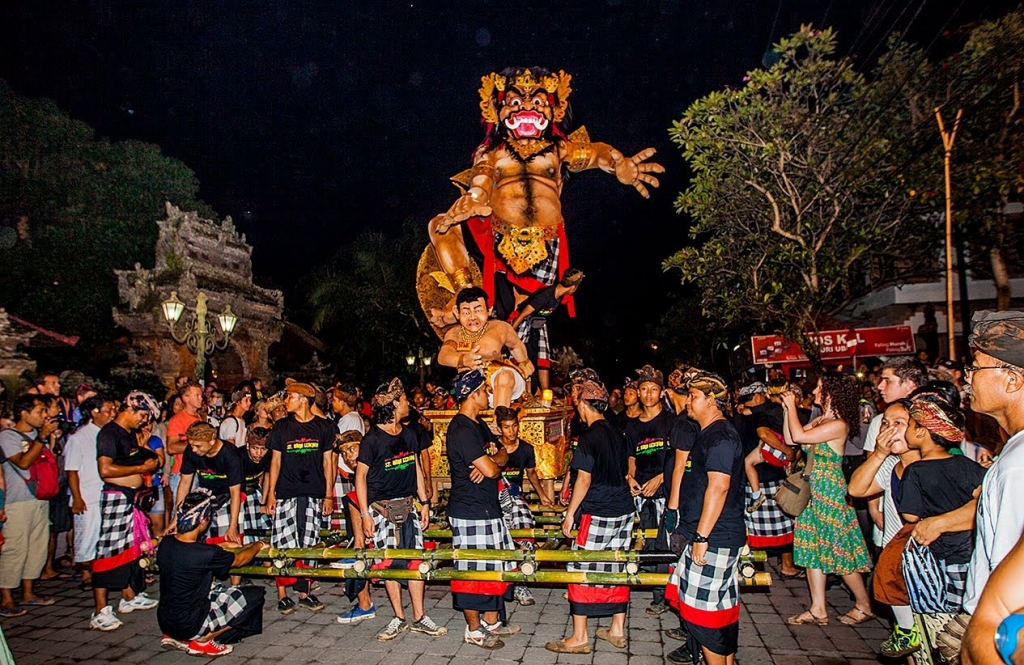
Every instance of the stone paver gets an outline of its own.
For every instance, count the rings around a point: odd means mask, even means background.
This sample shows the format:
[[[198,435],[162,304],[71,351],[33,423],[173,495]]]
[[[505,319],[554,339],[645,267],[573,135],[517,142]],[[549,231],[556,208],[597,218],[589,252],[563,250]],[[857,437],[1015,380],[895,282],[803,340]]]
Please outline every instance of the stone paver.
[[[287,618],[276,613],[274,588],[267,586],[268,607],[264,615],[264,634],[236,645],[235,652],[217,662],[256,665],[275,663],[352,663],[356,665],[510,665],[515,662],[530,665],[642,665],[664,663],[664,656],[681,644],[666,637],[663,630],[679,625],[673,612],[652,618],[644,612],[651,595],[641,590],[634,595],[628,626],[630,643],[623,651],[594,638],[594,653],[587,655],[557,655],[544,650],[544,643],[570,634],[571,626],[562,588],[535,588],[536,606],[520,608],[517,604],[509,604],[509,621],[521,625],[523,633],[506,639],[506,648],[489,652],[464,644],[462,615],[453,611],[446,586],[429,586],[424,609],[438,623],[450,627],[449,635],[437,639],[407,632],[392,642],[379,643],[374,635],[393,616],[382,588],[374,591],[378,618],[347,627],[335,623],[335,616],[351,607],[340,589],[327,585],[318,595],[328,608],[316,615],[300,610]],[[888,635],[888,625],[877,619],[853,628],[839,624],[836,618],[853,606],[845,589],[837,588],[828,592],[830,622],[828,626],[786,626],[785,617],[805,610],[810,600],[804,580],[783,580],[776,574],[774,588],[744,591],[737,664],[742,665],[860,665],[876,661],[878,644]],[[107,634],[87,629],[92,606],[91,594],[82,592],[69,582],[40,582],[40,593],[58,598],[57,606],[30,609],[24,617],[3,620],[2,627],[18,665],[46,664],[50,665],[112,663],[194,664],[201,661],[179,652],[160,651],[155,612],[135,612],[123,617],[125,628]],[[591,623],[591,636],[596,627],[609,625],[609,619]]]

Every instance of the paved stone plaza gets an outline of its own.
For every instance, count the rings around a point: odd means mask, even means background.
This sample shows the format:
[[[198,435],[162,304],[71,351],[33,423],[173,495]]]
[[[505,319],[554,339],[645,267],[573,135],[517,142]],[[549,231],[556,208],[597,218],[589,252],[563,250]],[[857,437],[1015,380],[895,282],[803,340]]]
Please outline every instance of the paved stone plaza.
[[[268,586],[264,634],[236,646],[233,654],[216,660],[225,663],[352,663],[358,665],[428,665],[496,663],[626,665],[664,664],[664,655],[679,645],[661,632],[679,624],[673,613],[651,618],[644,613],[651,594],[642,590],[634,592],[628,627],[629,645],[622,651],[598,639],[591,655],[558,655],[544,650],[544,643],[569,634],[568,606],[560,588],[534,589],[537,605],[526,607],[510,604],[510,621],[523,627],[523,633],[506,639],[505,648],[491,652],[462,643],[464,621],[452,609],[446,585],[427,586],[427,613],[439,624],[448,625],[451,633],[438,639],[407,632],[392,642],[380,643],[373,636],[393,616],[382,589],[374,591],[378,617],[350,627],[335,623],[336,614],[349,608],[347,599],[328,583],[319,595],[327,608],[317,615],[301,610],[285,618],[272,608],[273,588]],[[68,581],[40,583],[41,594],[56,596],[59,602],[51,607],[33,608],[23,617],[3,620],[2,625],[18,665],[76,663],[196,663],[202,660],[176,651],[160,651],[155,611],[138,612],[123,616],[125,627],[107,634],[89,630],[88,619],[92,606],[91,593],[82,592]],[[776,584],[769,590],[743,591],[738,665],[784,664],[789,665],[865,665],[878,662],[874,651],[887,634],[887,626],[876,619],[854,628],[839,625],[836,616],[852,607],[846,592],[837,588],[829,592],[831,623],[826,627],[785,625],[784,618],[806,609],[808,593],[805,581],[783,581],[775,574]]]

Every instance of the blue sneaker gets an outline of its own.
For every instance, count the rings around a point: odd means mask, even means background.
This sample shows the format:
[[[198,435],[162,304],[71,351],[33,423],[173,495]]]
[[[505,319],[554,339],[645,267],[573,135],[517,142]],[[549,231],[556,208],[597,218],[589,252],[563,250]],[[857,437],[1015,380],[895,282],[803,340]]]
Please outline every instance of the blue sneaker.
[[[336,620],[341,624],[353,624],[368,619],[375,618],[376,614],[375,610],[375,606],[371,605],[371,607],[365,610],[356,605],[352,609],[345,613],[338,616]]]
[[[356,563],[356,559],[352,558],[345,559],[340,559],[329,563],[329,567],[337,569],[350,569],[354,568]]]

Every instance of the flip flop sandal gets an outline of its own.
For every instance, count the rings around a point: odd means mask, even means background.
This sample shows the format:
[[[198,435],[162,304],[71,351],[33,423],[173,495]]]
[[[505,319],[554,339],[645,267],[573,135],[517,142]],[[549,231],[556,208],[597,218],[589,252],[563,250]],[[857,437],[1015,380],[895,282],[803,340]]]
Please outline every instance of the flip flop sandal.
[[[27,611],[19,606],[14,607],[16,608],[8,609],[0,609],[0,618],[10,618],[22,616],[28,613]]]
[[[792,580],[802,579],[806,578],[806,571],[801,570],[796,573],[792,574],[788,574],[780,572],[779,576],[785,579]]]
[[[790,625],[811,625],[824,626],[828,625],[829,621],[828,617],[823,618],[815,617],[810,611],[806,611],[800,614],[792,616],[786,619],[786,623]]]
[[[53,598],[45,597],[37,597],[32,600],[28,601],[23,601],[23,604],[27,606],[35,606],[39,607],[46,606],[50,606],[54,605],[57,601]]]
[[[856,607],[838,618],[839,623],[849,626],[853,626],[862,624],[877,617],[872,613],[863,611]],[[854,612],[859,614],[861,618],[855,618]]]

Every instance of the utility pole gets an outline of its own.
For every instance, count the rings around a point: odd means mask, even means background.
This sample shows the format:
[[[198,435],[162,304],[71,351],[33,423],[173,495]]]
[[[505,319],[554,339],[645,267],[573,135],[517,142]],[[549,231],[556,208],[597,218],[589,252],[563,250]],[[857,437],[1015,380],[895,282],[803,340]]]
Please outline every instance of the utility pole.
[[[953,301],[953,248],[952,225],[951,186],[951,154],[956,135],[962,116],[962,109],[958,110],[952,130],[947,133],[943,120],[940,107],[936,107],[935,112],[944,148],[944,156],[946,211],[945,235],[946,265],[946,287],[948,354],[947,358],[956,359],[955,338],[955,319]],[[961,292],[961,298],[965,298],[966,294]],[[965,327],[968,322],[963,321]]]

